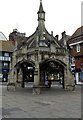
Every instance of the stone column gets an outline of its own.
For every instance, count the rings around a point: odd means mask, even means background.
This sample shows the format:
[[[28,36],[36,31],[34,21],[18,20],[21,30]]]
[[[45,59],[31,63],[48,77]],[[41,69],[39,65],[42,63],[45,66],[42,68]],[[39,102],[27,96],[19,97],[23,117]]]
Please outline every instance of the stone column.
[[[65,68],[64,73],[64,86],[65,90],[71,90],[71,91],[75,90],[75,84],[74,77],[69,69],[66,70]]]
[[[39,64],[36,64],[36,67],[34,73],[34,81],[33,90],[33,94],[40,94],[40,86],[39,88],[40,80],[40,75]]]
[[[11,70],[10,71],[8,77],[8,79],[7,90],[13,89],[15,92],[16,86],[16,69],[14,68]]]
[[[17,79],[18,77],[17,82],[17,87],[21,87],[22,86],[23,78],[23,74],[21,69],[20,67],[19,72],[17,75],[18,76]]]

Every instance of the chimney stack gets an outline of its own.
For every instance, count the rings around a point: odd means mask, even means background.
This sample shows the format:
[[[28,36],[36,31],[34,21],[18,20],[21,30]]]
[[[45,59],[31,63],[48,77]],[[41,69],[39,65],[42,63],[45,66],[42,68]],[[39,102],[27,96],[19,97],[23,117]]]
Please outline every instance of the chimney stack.
[[[62,32],[62,38],[65,38],[66,36],[66,32],[64,32],[66,31]]]
[[[53,36],[53,31],[51,31],[51,35]]]
[[[59,39],[59,35],[57,35],[55,37],[57,41]]]
[[[13,32],[18,32],[18,30],[17,29],[13,29]]]

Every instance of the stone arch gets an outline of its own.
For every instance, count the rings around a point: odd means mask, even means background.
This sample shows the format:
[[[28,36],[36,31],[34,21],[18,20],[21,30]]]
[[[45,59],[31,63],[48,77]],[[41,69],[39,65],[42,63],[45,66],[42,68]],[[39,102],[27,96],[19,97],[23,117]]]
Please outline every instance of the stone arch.
[[[27,62],[33,65],[34,67],[35,65],[34,61],[25,59],[22,59],[22,60],[16,63],[15,67],[19,65],[19,67],[22,63]]]
[[[62,61],[58,59],[52,58],[48,58],[44,60],[42,60],[39,64],[40,66],[45,63],[48,62],[53,61],[57,62],[63,66],[65,68],[68,66]]]
[[[63,89],[64,87],[64,72],[67,67],[67,65],[62,61],[58,59],[50,58],[51,59],[46,59],[42,61],[39,63],[40,71],[40,83],[43,84],[45,83],[46,79],[47,76],[48,78],[48,80],[51,81],[51,77],[50,77],[52,74],[53,78],[52,82],[56,81],[61,82],[62,82]],[[54,64],[54,67],[53,68],[49,66],[51,65],[49,64]],[[59,76],[57,79],[56,76]],[[63,81],[60,80],[63,79]]]
[[[22,60],[18,62],[15,66],[17,74],[17,80],[16,80],[18,84],[20,82],[22,87],[24,87],[24,83],[26,82],[34,82],[34,75],[35,63],[31,60],[22,59]],[[32,76],[33,77],[31,77],[31,76]],[[30,80],[31,78],[31,81]]]

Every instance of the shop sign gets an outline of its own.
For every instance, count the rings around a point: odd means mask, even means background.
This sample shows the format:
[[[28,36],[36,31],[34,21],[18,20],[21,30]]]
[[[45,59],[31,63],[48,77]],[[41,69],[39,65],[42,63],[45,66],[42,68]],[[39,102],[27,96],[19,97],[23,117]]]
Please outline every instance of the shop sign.
[[[2,70],[2,72],[9,72],[9,70]]]

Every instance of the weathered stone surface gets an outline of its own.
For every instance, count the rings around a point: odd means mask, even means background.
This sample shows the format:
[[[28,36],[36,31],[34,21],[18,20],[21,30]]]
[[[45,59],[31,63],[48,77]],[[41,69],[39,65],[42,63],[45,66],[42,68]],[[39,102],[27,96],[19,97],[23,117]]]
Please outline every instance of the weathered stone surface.
[[[35,32],[29,37],[28,38],[23,36],[23,34],[17,32],[14,38],[15,38],[15,49],[12,56],[11,67],[11,72],[9,74],[9,83],[13,83],[17,84],[17,87],[21,87],[21,85],[24,86],[24,78],[23,63],[26,67],[26,64],[25,63],[29,64],[34,67],[34,86],[38,86],[40,84],[45,82],[45,75],[42,73],[45,73],[45,69],[44,69],[41,67],[44,67],[43,64],[51,62],[51,61],[56,62],[60,65],[63,66],[64,82],[64,88],[67,89],[73,90],[74,88],[74,79],[72,74],[70,70],[71,63],[70,62],[70,57],[69,52],[67,48],[66,38],[63,39],[63,46],[61,45],[60,44],[53,35],[49,34],[45,27],[45,20],[42,18],[38,18],[38,26]],[[38,94],[40,93],[40,89],[38,88],[34,88],[33,91],[33,93]],[[38,11],[38,17],[39,15],[40,14],[46,14],[44,13],[39,13]],[[20,37],[22,37],[21,41],[20,42]],[[43,69],[42,71],[41,68]],[[21,83],[18,83],[19,82]]]

